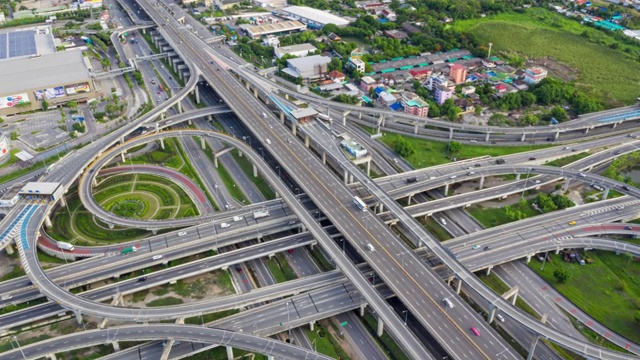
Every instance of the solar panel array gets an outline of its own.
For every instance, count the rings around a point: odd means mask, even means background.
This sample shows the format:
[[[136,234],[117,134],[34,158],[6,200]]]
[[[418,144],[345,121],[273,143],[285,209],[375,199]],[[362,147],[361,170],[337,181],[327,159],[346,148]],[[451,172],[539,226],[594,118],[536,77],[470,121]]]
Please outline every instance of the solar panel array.
[[[35,39],[35,31],[31,30],[24,31],[12,32],[8,34],[9,52],[9,58],[29,55],[33,55],[37,54]]]

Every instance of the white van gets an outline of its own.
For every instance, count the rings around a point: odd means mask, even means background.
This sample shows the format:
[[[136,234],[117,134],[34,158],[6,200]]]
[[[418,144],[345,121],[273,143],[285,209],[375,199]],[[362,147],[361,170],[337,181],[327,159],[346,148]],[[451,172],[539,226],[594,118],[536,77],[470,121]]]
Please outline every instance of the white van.
[[[152,260],[159,260],[163,258],[163,255],[156,255],[152,257]]]
[[[186,233],[188,232],[182,231],[184,232],[179,232],[178,235],[180,237],[188,234]]]
[[[375,252],[375,249],[373,245],[369,243],[366,246],[368,250],[373,252],[374,250]]]
[[[271,144],[271,141],[269,139],[265,139],[265,140],[267,144]]]
[[[233,219],[234,222],[240,221],[244,218],[241,216],[234,216]]]
[[[265,120],[267,118],[267,114],[263,112],[262,115]]]
[[[230,224],[224,222],[222,223],[221,224],[221,228],[226,228],[230,227]]]
[[[452,309],[454,308],[454,304],[447,298],[446,297],[443,301],[447,307]]]

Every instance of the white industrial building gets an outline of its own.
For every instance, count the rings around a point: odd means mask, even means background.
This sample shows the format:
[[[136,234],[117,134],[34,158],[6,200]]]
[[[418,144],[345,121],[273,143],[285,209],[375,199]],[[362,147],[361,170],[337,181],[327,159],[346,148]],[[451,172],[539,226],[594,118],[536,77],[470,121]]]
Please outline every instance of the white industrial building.
[[[348,20],[342,18],[324,11],[309,7],[299,6],[292,6],[282,9],[282,15],[294,20],[307,24],[308,28],[319,29],[328,24],[333,24],[339,26],[345,26],[349,24]]]
[[[309,57],[288,59],[287,62],[287,68],[284,68],[282,71],[295,78],[301,77],[306,80],[316,80],[324,77],[327,72],[327,65],[332,61],[330,57],[318,55],[308,56]]]
[[[311,52],[317,51],[316,47],[308,43],[293,45],[275,48],[274,51],[275,56],[279,59],[286,55],[290,55],[298,57],[303,57],[307,56]]]

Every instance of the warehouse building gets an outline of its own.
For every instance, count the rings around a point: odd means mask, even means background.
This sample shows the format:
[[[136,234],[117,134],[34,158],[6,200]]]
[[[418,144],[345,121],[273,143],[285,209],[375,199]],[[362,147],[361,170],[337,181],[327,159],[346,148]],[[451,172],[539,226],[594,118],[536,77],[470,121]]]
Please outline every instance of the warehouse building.
[[[304,43],[302,44],[279,47],[274,48],[275,56],[279,59],[286,55],[290,55],[298,57],[303,57],[307,56],[311,52],[317,51],[316,47],[308,43]]]
[[[282,71],[295,78],[301,77],[306,80],[317,80],[323,78],[327,72],[327,67],[331,60],[330,57],[318,55],[308,56],[309,57],[287,59],[287,68],[283,69]]]
[[[282,9],[282,15],[291,19],[299,21],[306,24],[309,28],[316,29],[320,29],[328,24],[333,24],[339,26],[345,26],[349,24],[349,21],[340,17],[334,15],[327,12],[309,7],[299,6],[292,6]]]
[[[299,21],[284,21],[282,22],[251,26],[246,24],[240,25],[251,39],[258,39],[263,36],[270,35],[280,35],[289,34],[294,32],[305,31],[307,28],[307,26]]]

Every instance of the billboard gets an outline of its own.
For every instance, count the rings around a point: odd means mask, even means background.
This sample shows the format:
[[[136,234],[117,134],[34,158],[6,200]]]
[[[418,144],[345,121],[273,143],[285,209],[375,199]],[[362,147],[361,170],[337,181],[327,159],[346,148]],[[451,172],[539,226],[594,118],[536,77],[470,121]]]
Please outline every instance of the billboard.
[[[65,94],[64,87],[60,86],[57,87],[44,89],[44,93],[47,100],[55,99],[56,98],[65,96]]]
[[[21,104],[31,102],[27,93],[22,93],[20,94],[2,97],[0,97],[0,109],[4,109],[12,107]]]
[[[68,85],[66,87],[65,86],[67,95],[73,95],[79,93],[87,93],[91,91],[88,83],[82,83],[78,84]]]
[[[43,90],[37,90],[33,92],[36,99],[36,101],[43,101],[44,99],[44,94]]]

